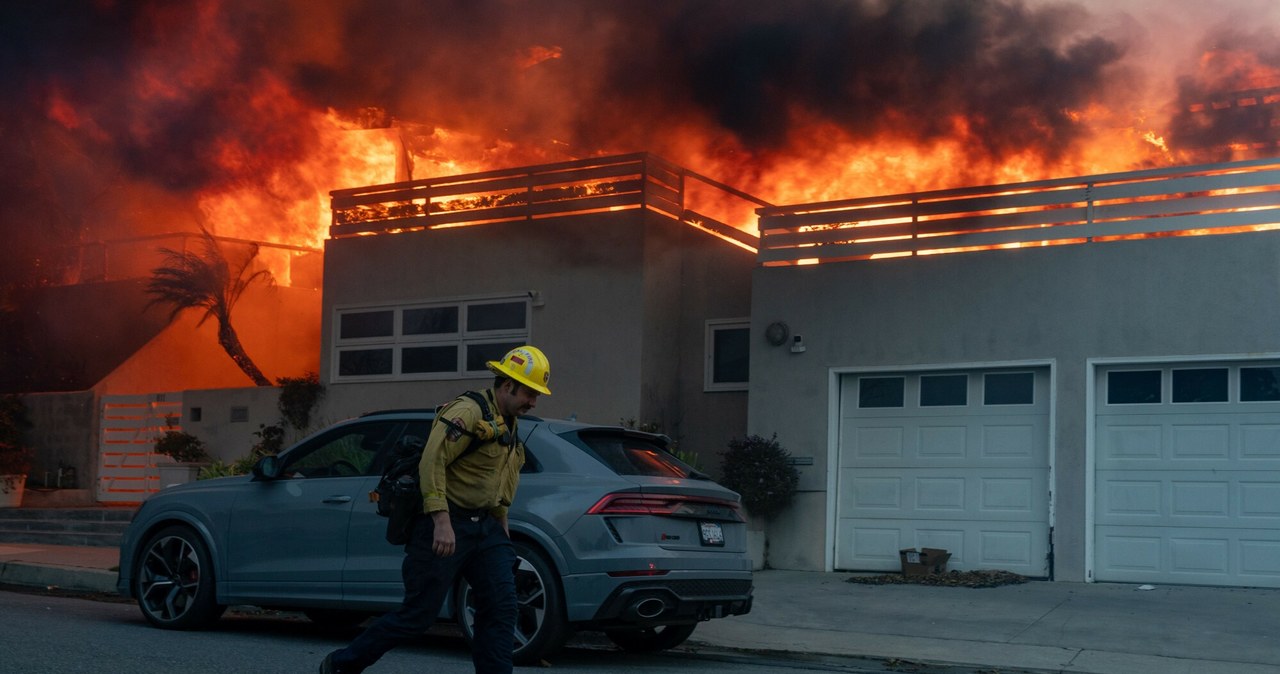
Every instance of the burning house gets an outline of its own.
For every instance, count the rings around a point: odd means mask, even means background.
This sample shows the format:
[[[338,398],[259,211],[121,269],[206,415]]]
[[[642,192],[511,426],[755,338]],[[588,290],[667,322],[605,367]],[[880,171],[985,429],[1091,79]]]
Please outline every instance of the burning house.
[[[541,345],[555,364],[556,394],[540,401],[540,415],[659,425],[714,473],[729,438],[776,433],[802,472],[795,505],[767,525],[771,567],[814,570],[895,570],[900,547],[947,548],[952,569],[998,568],[1058,580],[1280,586],[1280,382],[1275,264],[1280,252],[1280,58],[1274,53],[1274,10],[1245,3],[1158,13],[1138,4],[989,2],[553,3],[543,12],[515,3],[278,3],[265,10],[229,0],[105,15],[149,39],[103,37],[124,56],[65,64],[36,44],[25,47],[51,61],[19,77],[41,106],[23,117],[34,146],[74,151],[16,153],[9,174],[47,220],[33,231],[76,242],[80,289],[102,280],[98,241],[145,241],[206,225],[221,238],[278,250],[307,299],[265,300],[246,310],[250,350],[265,354],[273,378],[316,368],[327,393],[315,418],[329,421],[377,408],[430,406],[466,387],[485,386],[483,362],[518,341]],[[173,325],[154,318],[79,386],[107,393],[166,393],[163,410],[233,460],[274,413],[270,392],[235,387],[236,370],[189,315]],[[103,401],[94,398],[92,479],[109,483]],[[120,106],[92,85],[111,77],[126,84]],[[220,365],[204,374],[164,366],[197,361]],[[141,313],[138,276],[121,311]],[[32,272],[14,245],[8,275]],[[145,449],[133,471],[151,489]]]

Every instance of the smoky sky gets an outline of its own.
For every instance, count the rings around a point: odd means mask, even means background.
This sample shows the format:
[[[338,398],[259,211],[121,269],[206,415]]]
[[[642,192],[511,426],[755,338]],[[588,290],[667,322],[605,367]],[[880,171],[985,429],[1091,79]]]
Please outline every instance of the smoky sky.
[[[994,161],[1029,150],[1050,161],[1088,133],[1074,115],[1094,102],[1111,102],[1141,88],[1131,57],[1135,35],[1102,29],[1090,11],[1075,3],[1010,0],[201,0],[45,0],[5,4],[0,11],[0,72],[7,89],[0,103],[0,136],[8,149],[0,159],[4,226],[79,232],[96,226],[92,203],[125,199],[138,186],[180,196],[228,185],[262,183],[314,148],[316,131],[298,120],[307,111],[333,109],[345,116],[422,125],[532,146],[554,143],[566,158],[618,152],[653,151],[681,163],[679,135],[701,134],[705,147],[729,147],[755,162],[785,155],[798,145],[821,145],[820,128],[856,140],[890,135],[910,141],[957,137],[974,160]],[[1274,32],[1257,28],[1247,35],[1266,61],[1277,60]],[[1188,78],[1177,91],[1188,101],[1219,83]]]
[[[1032,145],[1051,151],[1069,145],[1076,131],[1066,112],[1113,87],[1125,45],[1085,32],[1085,13],[1069,5],[993,0],[919,0],[893,3],[813,0],[799,2],[556,0],[544,1],[261,2],[245,0],[195,3],[64,0],[9,6],[4,11],[4,78],[19,84],[16,104],[38,115],[55,91],[102,134],[78,131],[111,151],[127,170],[174,189],[192,189],[229,176],[206,160],[231,140],[285,162],[310,141],[290,117],[296,109],[254,109],[253,98],[267,77],[279,78],[302,105],[348,110],[378,106],[399,119],[535,141],[550,134],[583,153],[602,148],[645,150],[677,121],[704,120],[710,133],[727,135],[749,151],[781,151],[813,120],[833,124],[856,138],[888,131],[928,138],[949,134],[956,115],[970,119],[975,152],[996,156]],[[558,46],[561,56],[530,67],[519,66],[519,55],[536,46]],[[139,91],[148,78],[174,77],[172,96],[148,96]],[[210,73],[200,73],[199,60],[218,61]]]

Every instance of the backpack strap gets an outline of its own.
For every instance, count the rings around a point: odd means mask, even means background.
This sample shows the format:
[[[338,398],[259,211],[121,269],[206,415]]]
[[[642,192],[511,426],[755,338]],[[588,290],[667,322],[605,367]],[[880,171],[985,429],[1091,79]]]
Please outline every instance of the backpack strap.
[[[441,405],[436,411],[436,419],[446,424],[456,431],[473,439],[468,445],[453,461],[462,459],[477,449],[479,445],[474,441],[478,436],[470,430],[465,428],[440,414],[446,405]],[[477,403],[482,413],[482,418],[487,422],[492,422],[494,417],[491,407],[483,394],[475,391],[467,391],[456,398],[454,402],[467,398]],[[498,438],[500,444],[514,446],[514,441],[505,434],[503,438]]]

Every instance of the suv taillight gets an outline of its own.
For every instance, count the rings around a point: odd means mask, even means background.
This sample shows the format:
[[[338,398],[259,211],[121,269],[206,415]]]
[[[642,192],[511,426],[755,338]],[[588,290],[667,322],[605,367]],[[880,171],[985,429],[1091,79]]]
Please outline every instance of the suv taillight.
[[[699,517],[735,521],[743,521],[739,504],[730,501],[693,496],[669,494],[613,493],[603,497],[588,510],[586,514],[597,515],[649,515]]]

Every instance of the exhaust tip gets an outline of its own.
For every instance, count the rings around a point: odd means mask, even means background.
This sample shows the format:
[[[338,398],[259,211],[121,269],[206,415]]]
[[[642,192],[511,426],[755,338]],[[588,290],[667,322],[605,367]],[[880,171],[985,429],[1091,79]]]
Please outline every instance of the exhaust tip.
[[[667,608],[666,604],[662,599],[651,597],[640,600],[633,605],[632,611],[637,617],[645,619],[652,619],[662,614]]]

